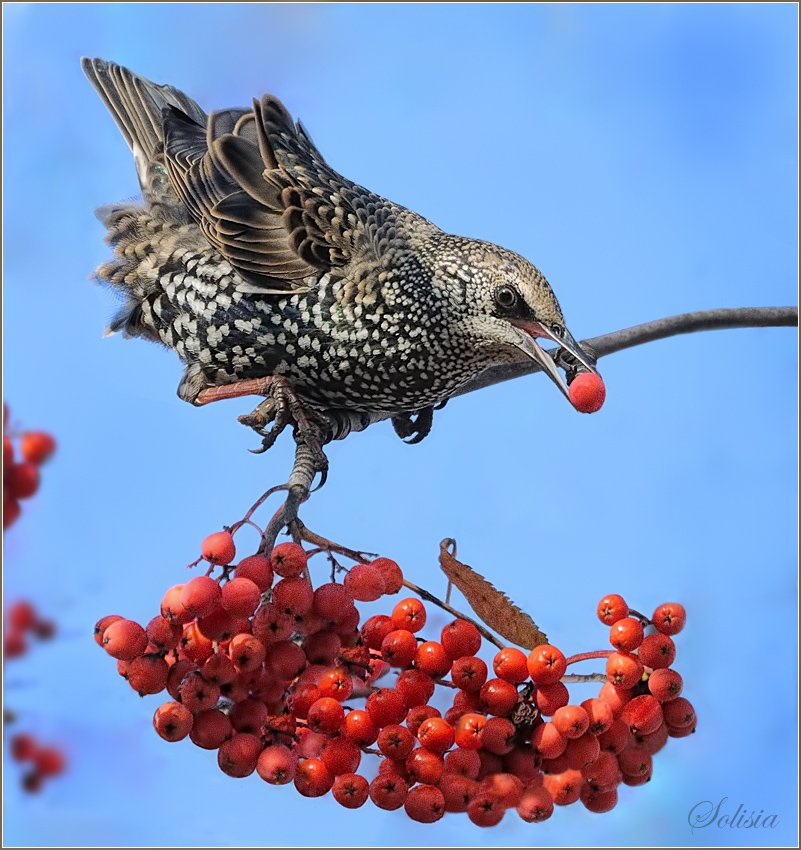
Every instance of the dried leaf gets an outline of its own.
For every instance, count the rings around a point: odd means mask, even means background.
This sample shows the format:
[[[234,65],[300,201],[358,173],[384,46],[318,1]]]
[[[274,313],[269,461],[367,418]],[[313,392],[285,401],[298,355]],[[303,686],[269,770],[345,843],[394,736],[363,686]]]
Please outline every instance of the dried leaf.
[[[454,541],[447,539],[440,544],[440,566],[449,579],[461,592],[480,619],[489,627],[511,643],[530,650],[547,642],[547,637],[539,629],[530,616],[513,603],[506,595],[469,566],[458,561],[449,550]]]

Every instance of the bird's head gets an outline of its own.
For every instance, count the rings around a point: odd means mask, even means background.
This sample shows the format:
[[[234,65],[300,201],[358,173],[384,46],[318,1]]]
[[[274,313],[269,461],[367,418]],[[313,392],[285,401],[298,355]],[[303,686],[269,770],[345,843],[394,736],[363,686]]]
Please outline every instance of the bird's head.
[[[550,285],[542,273],[522,256],[491,243],[444,235],[433,238],[436,245],[433,279],[436,285],[445,284],[451,292],[451,302],[457,299],[460,303],[452,313],[475,346],[483,349],[494,362],[501,363],[530,359],[536,362],[567,398],[569,390],[552,357],[539,346],[538,339],[550,340],[569,353],[589,371],[597,372],[595,359],[582,349],[567,329],[560,305]]]

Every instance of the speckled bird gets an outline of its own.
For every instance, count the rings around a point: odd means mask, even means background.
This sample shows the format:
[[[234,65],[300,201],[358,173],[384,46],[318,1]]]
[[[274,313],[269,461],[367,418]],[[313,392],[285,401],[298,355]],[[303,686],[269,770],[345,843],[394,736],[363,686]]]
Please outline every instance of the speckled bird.
[[[203,390],[267,376],[283,376],[300,399],[313,408],[384,414],[401,418],[435,408],[488,367],[518,361],[535,360],[566,396],[567,387],[552,358],[537,345],[540,338],[551,339],[593,372],[596,364],[567,331],[558,300],[542,272],[521,256],[494,244],[444,233],[425,218],[345,179],[328,165],[301,124],[294,121],[278,99],[268,93],[248,108],[226,109],[209,114],[175,87],[153,83],[116,64],[98,59],[83,59],[83,69],[105,103],[133,153],[144,202],[114,204],[97,211],[115,255],[96,274],[125,297],[107,331],[154,340],[174,349],[186,366],[177,394],[195,404]]]

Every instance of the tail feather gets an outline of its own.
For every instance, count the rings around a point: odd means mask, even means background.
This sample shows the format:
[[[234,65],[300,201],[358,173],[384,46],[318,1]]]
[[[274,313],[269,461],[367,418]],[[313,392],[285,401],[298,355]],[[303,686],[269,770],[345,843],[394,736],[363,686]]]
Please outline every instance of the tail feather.
[[[168,85],[158,85],[135,74],[122,66],[97,58],[82,58],[81,63],[84,71],[111,113],[132,151],[137,155],[140,151],[146,161],[150,162],[162,149],[164,139],[162,113],[165,108],[174,107],[202,126],[206,126],[207,116],[198,104],[178,89]]]

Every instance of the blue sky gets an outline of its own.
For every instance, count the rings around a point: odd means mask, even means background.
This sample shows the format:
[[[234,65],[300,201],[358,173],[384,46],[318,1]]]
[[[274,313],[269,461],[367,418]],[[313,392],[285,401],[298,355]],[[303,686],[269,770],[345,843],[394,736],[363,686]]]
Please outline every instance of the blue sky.
[[[439,845],[774,845],[797,841],[796,335],[788,328],[729,331],[672,339],[615,355],[601,363],[609,394],[601,414],[578,416],[542,377],[527,378],[455,400],[437,416],[432,435],[418,447],[404,446],[385,423],[330,448],[331,480],[304,510],[306,524],[335,539],[397,558],[413,581],[442,592],[435,556],[441,537],[457,537],[461,556],[509,593],[568,652],[604,648],[607,632],[594,618],[595,603],[606,592],[621,592],[641,610],[673,598],[686,604],[690,622],[678,641],[677,668],[699,713],[698,733],[658,754],[651,784],[622,791],[618,809],[601,817],[572,806],[541,826],[523,824],[513,812],[489,835],[454,815],[428,828],[367,806],[358,812],[218,772],[213,754],[158,739],[149,724],[159,697],[136,698],[90,639],[94,620],[113,611],[147,622],[168,586],[182,580],[203,536],[236,519],[266,487],[284,479],[292,457],[285,440],[264,456],[250,455],[255,438],[235,421],[246,399],[193,410],[174,396],[181,369],[174,355],[149,344],[100,337],[116,302],[86,278],[108,255],[93,209],[137,193],[134,167],[125,144],[79,68],[78,57],[99,55],[186,90],[207,109],[245,104],[269,89],[301,118],[332,165],[355,181],[416,210],[448,231],[498,242],[528,257],[547,273],[578,339],[691,309],[797,302],[797,9],[793,4],[505,5],[6,4],[4,8],[4,393],[19,424],[50,429],[61,444],[38,496],[5,539],[4,598],[30,596],[61,625],[60,639],[7,668],[6,699],[29,727],[66,744],[71,772],[36,798],[23,797],[6,762],[4,840],[6,844],[194,845],[370,844]],[[775,830],[689,829],[686,815],[698,801],[722,799],[779,816]]]

